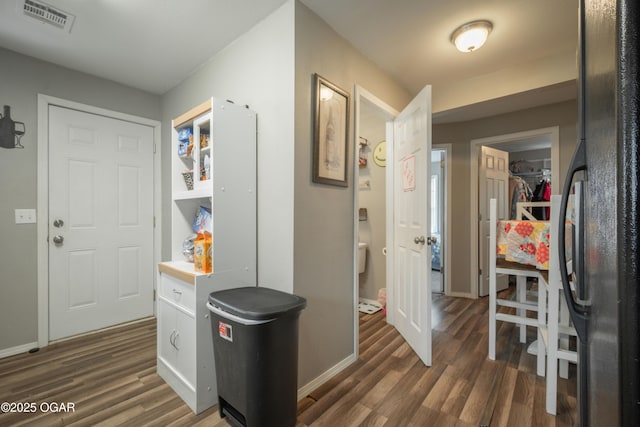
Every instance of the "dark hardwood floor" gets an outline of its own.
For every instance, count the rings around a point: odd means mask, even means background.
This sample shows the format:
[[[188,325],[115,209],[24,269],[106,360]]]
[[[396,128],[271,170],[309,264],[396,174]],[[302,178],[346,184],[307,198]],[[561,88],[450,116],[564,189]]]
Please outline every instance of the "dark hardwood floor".
[[[387,325],[381,312],[360,316],[360,357],[356,362],[298,403],[298,426],[438,426],[575,426],[576,406],[575,370],[568,380],[559,380],[558,415],[554,417],[544,412],[545,381],[535,374],[535,357],[526,353],[526,347],[517,341],[517,329],[511,324],[499,324],[498,361],[487,360],[488,315],[486,298],[475,301],[434,295],[433,367],[426,368],[393,327]],[[97,426],[228,426],[227,420],[219,418],[216,406],[196,416],[156,373],[156,320],[147,321],[50,345],[36,353],[18,355],[0,360],[0,402],[35,404],[34,413],[0,413],[0,426]],[[74,411],[53,412],[48,404],[73,404]],[[532,329],[528,340],[535,339]]]

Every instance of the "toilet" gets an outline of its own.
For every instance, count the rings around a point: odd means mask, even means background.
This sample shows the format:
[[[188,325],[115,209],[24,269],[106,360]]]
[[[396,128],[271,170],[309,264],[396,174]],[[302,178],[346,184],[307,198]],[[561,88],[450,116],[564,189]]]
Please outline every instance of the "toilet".
[[[367,243],[363,242],[359,242],[358,245],[358,272],[359,274],[364,273],[366,265],[366,261]]]

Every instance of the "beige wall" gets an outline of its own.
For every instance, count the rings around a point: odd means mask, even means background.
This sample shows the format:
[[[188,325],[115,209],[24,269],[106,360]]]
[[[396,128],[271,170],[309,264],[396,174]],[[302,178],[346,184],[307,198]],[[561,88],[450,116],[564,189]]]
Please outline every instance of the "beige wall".
[[[457,267],[451,270],[451,292],[463,294],[471,294],[470,275],[470,187],[470,170],[471,166],[470,151],[470,140],[555,126],[559,126],[560,134],[560,177],[553,177],[552,185],[560,190],[576,144],[577,105],[574,100],[561,103],[466,122],[437,125],[433,126],[433,144],[452,143],[453,148],[452,161],[452,187],[451,208],[452,225],[451,229],[452,237],[451,247],[452,263]]]
[[[440,85],[433,88],[432,112],[439,113],[512,95],[531,91],[538,92],[542,89],[565,84],[577,79],[577,70],[575,56],[575,51],[570,50],[548,57],[539,58],[534,61],[500,69],[488,74],[476,76],[467,80],[452,82],[445,85]],[[536,94],[531,94],[535,99]]]
[[[312,183],[312,124],[313,76],[316,72],[351,94],[349,153],[349,166],[353,160],[353,87],[357,83],[396,109],[401,110],[411,98],[409,94],[363,56],[304,5],[296,1],[295,47],[295,166],[294,253],[294,292],[307,298],[308,304],[300,325],[300,382],[305,384],[351,355],[354,349],[353,247],[354,241],[354,192],[357,186],[350,167],[347,188]]]

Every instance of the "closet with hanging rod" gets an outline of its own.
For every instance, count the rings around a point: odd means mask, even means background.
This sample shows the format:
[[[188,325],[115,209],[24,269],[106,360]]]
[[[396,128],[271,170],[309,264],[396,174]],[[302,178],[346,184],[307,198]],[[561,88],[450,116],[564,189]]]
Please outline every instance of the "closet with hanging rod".
[[[516,204],[519,202],[549,202],[551,197],[551,185],[552,181],[551,168],[550,151],[548,158],[538,159],[529,159],[526,152],[518,153],[519,159],[510,161],[509,170],[511,175],[509,181],[509,193],[511,197],[511,208],[510,219],[516,219],[517,213]],[[549,218],[548,208],[542,207],[533,207],[531,213],[536,217],[545,220]],[[535,154],[540,154],[538,150]]]

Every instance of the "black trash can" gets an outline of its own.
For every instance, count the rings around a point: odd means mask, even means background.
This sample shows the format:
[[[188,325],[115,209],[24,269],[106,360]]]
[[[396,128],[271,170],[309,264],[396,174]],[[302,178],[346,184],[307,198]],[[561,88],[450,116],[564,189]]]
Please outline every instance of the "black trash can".
[[[306,305],[306,300],[298,296],[263,287],[245,287],[214,292],[209,295],[207,306],[212,314],[213,341],[220,416],[232,418],[238,424],[249,427],[287,427],[296,425],[297,399],[298,334],[298,320],[300,312]]]

